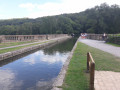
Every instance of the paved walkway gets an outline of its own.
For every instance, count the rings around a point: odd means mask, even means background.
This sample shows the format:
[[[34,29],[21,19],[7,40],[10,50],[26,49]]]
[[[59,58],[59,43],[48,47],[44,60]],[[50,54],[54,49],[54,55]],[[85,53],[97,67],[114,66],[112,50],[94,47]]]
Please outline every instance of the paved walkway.
[[[104,71],[95,71],[95,83],[94,81],[95,90],[120,90],[120,72]]]
[[[106,45],[104,41],[100,41],[87,39],[79,39],[79,41],[84,43],[90,46],[101,50],[112,54],[115,56],[120,57],[120,47],[117,47],[107,44]]]
[[[95,90],[120,90],[120,72],[105,71],[95,71],[95,83],[94,81]],[[79,41],[84,43],[88,45],[96,48],[101,50],[112,54],[116,56],[120,57],[120,47],[117,47],[110,45],[104,43],[106,42],[102,41],[93,40],[85,39],[79,39]]]

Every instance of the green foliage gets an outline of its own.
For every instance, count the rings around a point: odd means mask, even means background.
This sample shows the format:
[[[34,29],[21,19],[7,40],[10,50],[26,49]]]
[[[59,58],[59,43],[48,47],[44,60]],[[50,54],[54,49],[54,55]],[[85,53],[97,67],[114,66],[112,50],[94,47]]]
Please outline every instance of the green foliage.
[[[57,30],[56,33],[57,34],[62,34],[62,31],[61,30]]]
[[[109,36],[106,42],[116,44],[120,45],[120,36]]]
[[[94,33],[94,29],[90,28],[87,30],[87,33]]]
[[[90,33],[97,33],[95,34],[104,33],[120,33],[120,26],[119,28],[120,22],[120,7],[117,5],[112,5],[110,6],[105,3],[104,3],[99,6],[95,6],[94,8],[88,9],[84,11],[79,13],[69,14],[65,14],[54,16],[50,16],[33,19],[24,18],[22,19],[16,19],[4,20],[0,20],[0,35],[8,35],[8,34],[13,35],[17,35],[24,34],[22,35],[29,34],[27,35],[34,34],[53,34],[62,32],[64,34],[70,34],[72,33],[79,34],[83,32]],[[59,30],[61,31],[58,31]]]

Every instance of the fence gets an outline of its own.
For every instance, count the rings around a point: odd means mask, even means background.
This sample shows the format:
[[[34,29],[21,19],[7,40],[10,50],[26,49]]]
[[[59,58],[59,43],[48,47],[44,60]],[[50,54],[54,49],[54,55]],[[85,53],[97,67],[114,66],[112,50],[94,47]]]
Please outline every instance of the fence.
[[[108,38],[108,34],[107,33],[104,37],[103,34],[87,34],[87,39],[100,40],[106,40]]]
[[[95,68],[95,63],[90,52],[88,52],[87,55],[87,71],[91,72],[90,73],[90,90],[94,90],[94,80]]]
[[[45,35],[0,35],[0,43],[5,42],[13,42],[26,41],[32,41],[35,40],[33,41],[38,40],[46,40],[54,38],[64,37],[65,36],[69,36],[66,34],[49,34]]]

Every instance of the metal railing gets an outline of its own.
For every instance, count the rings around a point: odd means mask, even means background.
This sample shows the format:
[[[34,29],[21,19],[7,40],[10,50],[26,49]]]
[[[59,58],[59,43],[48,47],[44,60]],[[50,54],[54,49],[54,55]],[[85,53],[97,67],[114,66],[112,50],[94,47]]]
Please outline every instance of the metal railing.
[[[95,63],[92,56],[90,52],[88,52],[87,55],[87,70],[90,74],[90,90],[94,90],[94,81],[95,69]]]

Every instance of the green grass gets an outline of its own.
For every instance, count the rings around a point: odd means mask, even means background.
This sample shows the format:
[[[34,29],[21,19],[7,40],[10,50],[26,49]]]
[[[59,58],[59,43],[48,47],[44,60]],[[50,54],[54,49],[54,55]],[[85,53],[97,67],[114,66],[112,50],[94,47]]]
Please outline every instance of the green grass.
[[[36,43],[32,44],[23,46],[12,48],[11,48],[0,50],[0,54],[8,52],[13,51],[27,47],[29,47],[35,45],[36,45],[40,44],[45,43],[50,41],[44,41],[46,42]]]
[[[105,44],[109,44],[117,47],[120,47],[120,45],[108,42]]]
[[[120,33],[116,34],[109,34],[107,35],[111,37],[116,36],[120,36]]]
[[[95,68],[96,70],[105,71],[113,71],[120,72],[120,58],[114,56],[110,54],[94,48],[84,44],[80,42],[78,42],[77,48],[75,50],[72,58],[69,65],[66,75],[62,88],[64,89],[62,90],[89,90],[89,74],[85,72],[86,70],[86,61],[87,57],[86,54],[87,52],[91,52],[92,55],[94,60],[95,60]]]
[[[86,54],[83,54],[87,52],[80,50],[84,48],[85,49],[83,45],[82,44],[78,43],[77,48],[75,50],[72,58],[69,65],[68,70],[66,74],[65,80],[63,86],[63,90],[88,90],[89,86],[89,76],[88,76],[89,74],[84,72],[86,71]],[[80,46],[82,45],[82,47]]]
[[[12,42],[0,43],[0,48],[2,48],[6,47],[19,45],[29,43],[36,42],[34,41],[26,41],[22,42]]]

